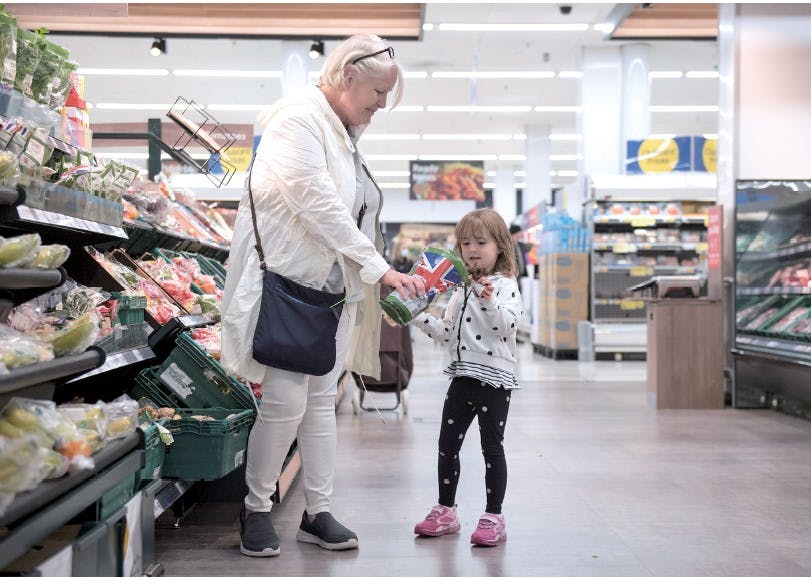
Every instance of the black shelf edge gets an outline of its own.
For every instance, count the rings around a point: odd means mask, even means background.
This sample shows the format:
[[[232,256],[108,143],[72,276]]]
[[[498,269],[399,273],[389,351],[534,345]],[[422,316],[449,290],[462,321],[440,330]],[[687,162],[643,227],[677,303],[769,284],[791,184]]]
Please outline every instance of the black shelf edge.
[[[55,381],[90,370],[94,369],[102,365],[106,359],[105,351],[97,347],[91,347],[82,353],[58,358],[48,361],[25,366],[13,369],[7,373],[0,376],[0,394],[11,393],[31,386]]]
[[[65,281],[67,275],[64,268],[60,267],[56,269],[48,270],[17,268],[0,268],[0,289],[19,289],[42,288],[51,288],[59,286]]]
[[[68,384],[76,382],[104,373],[149,360],[154,359],[155,355],[151,348],[147,346],[144,346],[121,351],[117,351],[108,355],[104,363],[96,368],[71,379],[67,382]]]
[[[24,205],[14,207],[0,207],[0,224],[15,227],[21,227],[32,228],[38,232],[51,232],[66,235],[79,234],[88,237],[81,240],[86,244],[93,244],[107,240],[125,240],[129,238],[123,228],[48,211]]]
[[[765,338],[761,345],[757,340],[751,344],[741,343],[738,337],[736,347],[731,350],[733,355],[744,357],[749,356],[776,362],[796,364],[811,368],[811,353],[805,353],[792,351],[789,347],[800,346],[804,346],[799,343],[795,343],[776,340],[772,340],[767,343]]]
[[[25,192],[23,188],[18,186],[0,186],[0,205],[15,206],[24,202],[25,196]]]
[[[798,244],[769,251],[760,252],[756,251],[752,252],[744,252],[740,260],[743,262],[767,260],[793,256],[802,256],[811,253],[811,241]]]
[[[138,470],[143,464],[143,451],[137,449],[142,440],[137,430],[123,439],[113,441],[94,455],[95,469],[76,472],[60,479],[44,482],[32,490],[18,495],[0,519],[0,526],[8,526],[23,518],[10,533],[0,540],[0,569],[25,553],[32,547],[86,508],[99,500],[101,496]]]

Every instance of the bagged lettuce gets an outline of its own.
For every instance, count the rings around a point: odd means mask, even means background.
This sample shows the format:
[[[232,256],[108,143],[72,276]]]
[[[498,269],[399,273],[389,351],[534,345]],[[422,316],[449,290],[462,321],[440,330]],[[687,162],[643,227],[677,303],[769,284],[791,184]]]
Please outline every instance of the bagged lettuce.
[[[68,246],[55,244],[56,245],[44,245],[40,246],[34,259],[25,265],[25,268],[32,268],[48,270],[56,269],[66,261],[70,255],[70,250]]]
[[[4,238],[0,237],[0,267],[6,268],[13,267],[21,267],[35,259],[39,248],[41,244],[41,239],[40,235],[36,233],[32,233],[9,238]]]

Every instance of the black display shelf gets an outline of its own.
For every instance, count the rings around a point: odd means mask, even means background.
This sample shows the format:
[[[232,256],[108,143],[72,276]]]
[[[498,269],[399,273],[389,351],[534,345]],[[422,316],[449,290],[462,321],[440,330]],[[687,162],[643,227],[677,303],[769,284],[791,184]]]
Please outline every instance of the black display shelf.
[[[25,199],[25,190],[20,186],[0,186],[0,205],[11,206],[15,206],[23,203]]]
[[[743,255],[740,260],[746,262],[751,261],[772,260],[790,257],[797,257],[811,255],[811,242],[805,242],[790,246],[778,248],[772,251],[754,252],[748,252]]]
[[[0,526],[9,530],[0,540],[0,570],[12,562],[88,507],[97,502],[102,495],[135,473],[143,464],[143,435],[136,430],[123,439],[114,440],[94,455],[95,469],[73,472],[62,478],[43,482],[32,490],[17,495],[0,518]]]
[[[106,353],[100,348],[92,346],[80,354],[62,357],[47,361],[12,369],[8,373],[0,375],[0,394],[4,394],[27,388],[34,385],[52,382],[63,381],[67,377],[75,376],[86,371],[92,370],[103,365],[106,359]]]
[[[71,379],[66,383],[70,384],[105,373],[154,359],[155,355],[151,348],[147,346],[143,346],[126,350],[114,352],[108,355],[102,365],[96,368]]]
[[[45,237],[51,240],[62,241],[68,244],[95,244],[113,240],[127,240],[127,235],[123,228],[100,223],[24,205],[18,206],[0,206],[0,225],[25,232],[38,232]]]
[[[157,358],[161,359],[168,355],[175,347],[175,341],[178,335],[183,331],[187,329],[209,325],[214,321],[203,315],[187,315],[170,319],[167,323],[150,334],[148,338],[149,346]]]
[[[29,301],[52,289],[61,285],[65,282],[67,275],[65,269],[61,267],[51,270],[25,269],[16,268],[0,269],[0,291],[10,291],[5,295],[13,305]]]

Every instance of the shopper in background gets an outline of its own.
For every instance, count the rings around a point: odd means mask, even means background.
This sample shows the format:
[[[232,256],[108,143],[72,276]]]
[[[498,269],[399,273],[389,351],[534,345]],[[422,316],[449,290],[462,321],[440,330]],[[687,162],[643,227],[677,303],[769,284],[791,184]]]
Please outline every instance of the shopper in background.
[[[516,328],[522,313],[522,304],[515,275],[516,267],[512,239],[502,216],[490,209],[479,209],[464,216],[457,226],[455,251],[463,258],[474,281],[471,287],[458,287],[453,294],[442,319],[424,313],[411,321],[436,341],[451,349],[451,362],[444,372],[452,378],[444,403],[438,446],[438,475],[439,499],[424,520],[415,525],[415,534],[426,536],[438,536],[461,531],[455,501],[460,469],[459,455],[465,435],[474,418],[478,418],[482,451],[485,461],[486,509],[471,537],[471,544],[494,546],[506,540],[506,529],[501,509],[506,489],[507,469],[503,443],[505,427],[512,393],[518,387],[515,375],[516,351]]]
[[[509,228],[509,232],[513,240],[513,245],[518,271],[516,276],[521,277],[527,277],[526,260],[526,254],[529,250],[526,244],[521,241],[521,234],[523,230],[521,226],[513,223]]]
[[[240,515],[241,553],[256,557],[279,555],[279,541],[270,518],[271,498],[292,442],[297,439],[301,460],[306,505],[296,539],[334,550],[358,547],[357,535],[337,521],[330,513],[336,455],[335,399],[339,374],[344,366],[357,373],[379,377],[380,310],[378,303],[380,284],[394,288],[405,297],[424,294],[422,280],[392,270],[379,252],[384,248],[378,221],[382,199],[357,149],[357,139],[377,111],[385,107],[390,94],[394,105],[401,100],[404,75],[392,48],[375,35],[356,35],[338,45],[325,61],[319,86],[312,86],[298,96],[279,101],[262,117],[266,125],[249,178],[268,268],[309,287],[347,294],[336,337],[337,361],[333,370],[321,378],[263,366],[252,359],[252,343],[263,287],[247,192],[240,200],[222,306],[222,362],[229,372],[261,384],[262,402],[248,441],[246,476],[248,491]]]

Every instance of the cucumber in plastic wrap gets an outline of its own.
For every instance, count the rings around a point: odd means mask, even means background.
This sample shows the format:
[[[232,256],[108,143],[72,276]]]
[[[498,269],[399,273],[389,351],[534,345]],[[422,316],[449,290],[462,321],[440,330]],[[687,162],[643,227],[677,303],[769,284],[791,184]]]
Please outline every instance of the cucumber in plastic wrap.
[[[6,268],[23,266],[34,259],[41,244],[40,234],[34,233],[9,238],[5,238],[0,237],[0,267]]]
[[[99,330],[97,315],[88,312],[71,323],[64,329],[58,332],[50,341],[56,357],[81,353],[94,343],[97,337]]]
[[[62,265],[70,257],[70,248],[65,245],[53,244],[55,245],[44,245],[40,246],[34,259],[25,265],[25,268],[32,268],[48,270],[55,269]]]

